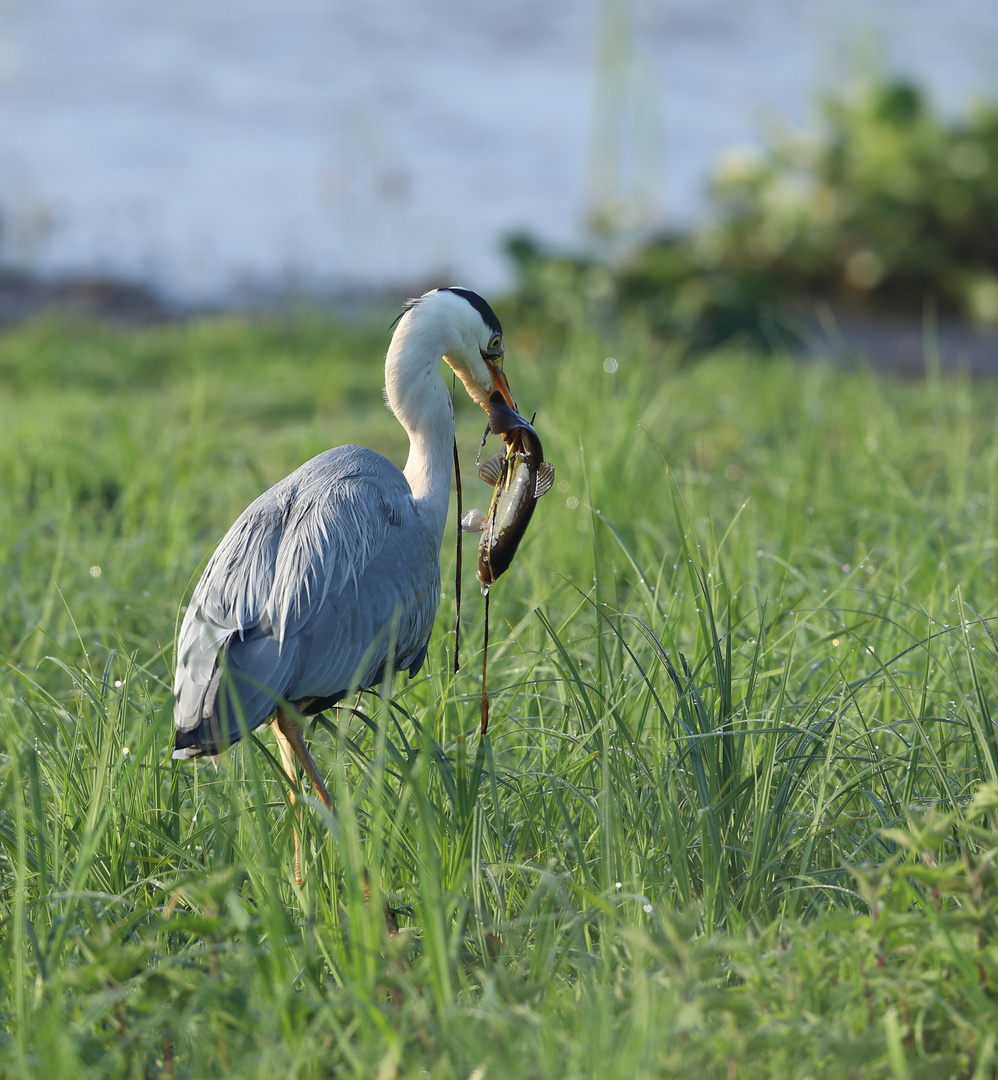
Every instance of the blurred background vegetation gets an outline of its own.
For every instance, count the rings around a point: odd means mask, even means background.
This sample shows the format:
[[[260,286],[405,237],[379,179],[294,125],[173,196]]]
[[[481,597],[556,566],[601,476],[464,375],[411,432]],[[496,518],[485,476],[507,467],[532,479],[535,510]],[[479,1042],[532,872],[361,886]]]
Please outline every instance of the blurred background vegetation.
[[[692,232],[658,234],[615,259],[547,250],[528,236],[511,237],[507,248],[516,268],[518,317],[565,323],[582,315],[604,328],[639,320],[658,335],[684,337],[695,352],[729,342],[766,351],[801,348],[817,302],[830,304],[845,317],[906,314],[920,318],[927,310],[989,328],[998,327],[998,106],[980,100],[960,119],[942,117],[919,87],[904,79],[869,78],[821,103],[817,130],[806,133],[778,120],[768,123],[764,148],[733,149],[720,161],[711,181],[707,221]],[[604,220],[598,227],[610,233],[614,224]]]

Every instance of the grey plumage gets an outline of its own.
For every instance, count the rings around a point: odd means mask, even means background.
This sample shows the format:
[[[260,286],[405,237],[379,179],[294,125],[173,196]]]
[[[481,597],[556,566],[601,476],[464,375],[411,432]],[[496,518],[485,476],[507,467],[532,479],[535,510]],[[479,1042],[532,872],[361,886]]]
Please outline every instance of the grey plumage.
[[[422,662],[439,598],[439,535],[421,518],[403,472],[376,452],[357,446],[343,446],[318,455],[255,500],[235,522],[214,553],[192,597],[179,635],[175,717],[178,733],[175,756],[186,757],[217,752],[240,737],[240,714],[248,731],[260,726],[280,700],[322,699],[328,705],[355,687],[370,687],[383,672],[389,648],[394,646],[395,668],[415,674]]]

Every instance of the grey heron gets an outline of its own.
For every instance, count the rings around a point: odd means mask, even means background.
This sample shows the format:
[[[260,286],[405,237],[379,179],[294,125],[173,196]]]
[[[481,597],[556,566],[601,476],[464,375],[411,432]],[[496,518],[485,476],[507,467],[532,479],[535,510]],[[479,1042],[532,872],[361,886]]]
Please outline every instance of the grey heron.
[[[434,290],[409,303],[398,321],[385,358],[386,402],[409,436],[409,455],[403,470],[372,450],[349,444],[320,453],[260,496],[236,520],[217,547],[193,593],[178,638],[174,717],[176,728],[174,759],[217,754],[271,718],[286,773],[295,782],[295,757],[301,762],[319,799],[329,809],[330,797],[306,746],[295,713],[314,714],[335,704],[352,689],[371,688],[403,668],[413,677],[423,664],[440,596],[440,552],[449,500],[454,434],[453,404],[440,370],[441,359],[451,367],[476,402],[486,410],[496,390],[514,407],[504,370],[502,326],[486,301],[468,289],[453,287]],[[295,876],[301,881],[297,830]]]

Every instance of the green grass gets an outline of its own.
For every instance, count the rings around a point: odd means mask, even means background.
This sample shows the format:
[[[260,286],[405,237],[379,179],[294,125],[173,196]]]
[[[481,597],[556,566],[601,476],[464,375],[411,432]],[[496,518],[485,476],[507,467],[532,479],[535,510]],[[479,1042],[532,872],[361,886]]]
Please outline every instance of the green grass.
[[[240,745],[213,764],[170,761],[172,648],[180,608],[210,547],[253,496],[323,447],[358,440],[402,462],[405,438],[379,400],[387,333],[312,323],[231,321],[131,332],[38,322],[0,340],[0,1077],[497,1077],[995,1076],[998,899],[991,862],[998,847],[998,688],[995,638],[998,387],[955,380],[904,384],[828,368],[718,354],[691,368],[637,334],[611,348],[584,329],[556,340],[509,328],[507,373],[558,472],[513,566],[492,592],[489,738],[477,737],[483,607],[470,571],[464,584],[464,668],[451,675],[454,542],[444,543],[444,596],[426,670],[316,727],[310,741],[340,811],[335,822],[311,798],[302,821],[305,885],[292,882],[290,808],[270,734]],[[485,501],[472,464],[484,417],[458,392],[465,507]],[[387,940],[379,905],[363,901],[362,867],[380,896],[401,910],[399,939]]]

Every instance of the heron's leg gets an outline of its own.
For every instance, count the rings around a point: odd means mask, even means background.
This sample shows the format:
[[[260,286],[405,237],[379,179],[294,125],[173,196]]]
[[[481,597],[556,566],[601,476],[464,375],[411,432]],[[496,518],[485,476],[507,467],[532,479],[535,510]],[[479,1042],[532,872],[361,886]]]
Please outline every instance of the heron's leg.
[[[284,734],[275,718],[271,723],[277,742],[284,769],[291,782],[290,793],[290,801],[293,808],[296,822],[298,818],[296,791],[298,781],[296,767],[293,752],[289,741]],[[294,872],[297,885],[301,887],[302,883],[300,849],[300,843],[297,825],[293,825],[294,849]]]
[[[276,717],[272,723],[279,736],[279,743],[282,747],[282,757],[285,752],[281,740],[282,736],[290,750],[301,763],[318,797],[327,810],[331,810],[331,800],[327,789],[308,750],[300,727],[295,718],[289,715],[283,707],[278,707]],[[283,760],[287,770],[287,759]]]
[[[300,761],[318,796],[328,810],[331,806],[329,794],[319,774],[316,766],[305,744],[301,729],[294,718],[286,713],[280,706],[272,723],[285,770],[292,784],[290,799],[293,807],[296,803],[297,773],[294,758]],[[297,827],[293,825],[293,832],[295,849],[294,864],[295,879],[300,888],[302,883],[301,868],[300,840]],[[295,818],[298,819],[298,812],[295,808]]]
[[[303,734],[296,720],[280,707],[272,723],[286,770],[294,780],[295,772],[292,754],[300,761],[319,798],[328,810],[332,810],[330,796],[304,741]],[[389,936],[394,937],[398,932],[398,926],[390,905],[386,905],[384,911]],[[299,838],[295,828],[295,871],[297,883],[301,886]],[[365,901],[370,901],[370,880],[366,865],[362,871],[362,888]],[[295,798],[292,790],[292,804]]]

